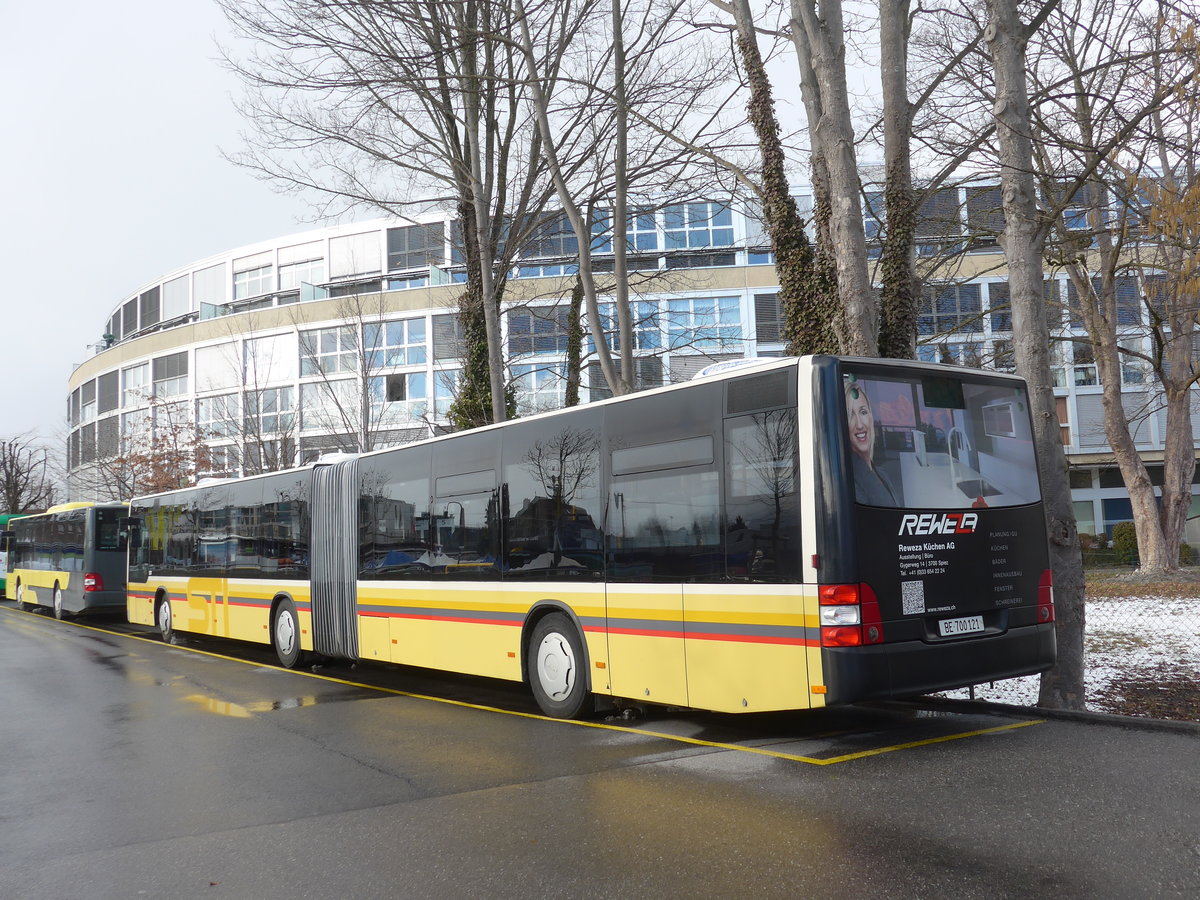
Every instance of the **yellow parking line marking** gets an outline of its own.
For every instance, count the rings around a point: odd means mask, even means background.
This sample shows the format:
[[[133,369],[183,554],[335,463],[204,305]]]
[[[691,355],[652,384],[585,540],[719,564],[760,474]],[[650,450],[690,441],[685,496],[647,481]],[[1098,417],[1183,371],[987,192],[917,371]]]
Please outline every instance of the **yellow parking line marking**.
[[[307,671],[291,670],[191,647],[163,644],[159,638],[112,631],[64,619],[64,624],[113,636],[127,638],[259,668],[266,666],[302,676],[367,690],[464,708],[554,723],[620,732],[684,744],[753,754],[819,766],[831,765],[883,754],[962,739],[998,733],[1044,723],[1046,719],[1033,719],[992,727],[869,749],[827,758],[816,758],[758,747],[706,740],[645,729],[606,723],[559,719],[539,714],[511,710],[447,698],[443,698],[363,683]],[[27,615],[39,615],[28,611]]]

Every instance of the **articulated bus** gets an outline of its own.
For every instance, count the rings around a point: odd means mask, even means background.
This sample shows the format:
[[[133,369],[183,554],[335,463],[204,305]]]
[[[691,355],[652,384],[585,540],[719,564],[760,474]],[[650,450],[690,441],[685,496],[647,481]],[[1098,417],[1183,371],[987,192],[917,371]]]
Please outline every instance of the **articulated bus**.
[[[576,717],[593,702],[672,705],[728,712],[804,709],[876,698],[907,696],[1044,671],[1055,659],[1054,612],[1046,535],[1026,388],[1015,376],[910,362],[806,356],[732,369],[694,381],[298,469],[139,498],[131,503],[128,618],[171,634],[183,631],[273,644],[283,666],[295,666],[310,652],[326,658],[381,661],[526,682],[548,716]]]
[[[126,606],[125,582],[127,545],[122,523],[128,520],[127,505],[119,503],[67,503],[51,507],[46,513],[12,518],[8,576],[18,608],[46,607],[52,609],[57,618],[89,611],[119,611]]]

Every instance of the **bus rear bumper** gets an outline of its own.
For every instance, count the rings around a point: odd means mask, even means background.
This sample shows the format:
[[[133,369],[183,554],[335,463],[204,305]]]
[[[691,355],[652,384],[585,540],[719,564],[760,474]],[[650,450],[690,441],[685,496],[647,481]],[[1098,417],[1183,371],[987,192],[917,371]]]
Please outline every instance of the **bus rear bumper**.
[[[95,612],[124,611],[127,603],[125,591],[106,590],[104,591],[90,591],[83,594],[81,612]]]
[[[863,700],[895,698],[946,690],[1008,678],[1036,674],[1048,669],[1056,662],[1055,626],[1050,623],[1008,629],[1004,634],[937,644],[915,641],[850,648],[822,648],[827,703],[849,703]]]

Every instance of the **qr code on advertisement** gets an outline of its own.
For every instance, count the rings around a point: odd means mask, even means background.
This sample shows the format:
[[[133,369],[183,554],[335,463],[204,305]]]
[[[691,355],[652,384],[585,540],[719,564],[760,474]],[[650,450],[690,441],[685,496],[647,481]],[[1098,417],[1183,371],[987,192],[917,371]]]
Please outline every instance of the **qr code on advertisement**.
[[[924,585],[922,581],[901,582],[902,594],[902,613],[906,615],[913,614],[920,614],[925,612]]]

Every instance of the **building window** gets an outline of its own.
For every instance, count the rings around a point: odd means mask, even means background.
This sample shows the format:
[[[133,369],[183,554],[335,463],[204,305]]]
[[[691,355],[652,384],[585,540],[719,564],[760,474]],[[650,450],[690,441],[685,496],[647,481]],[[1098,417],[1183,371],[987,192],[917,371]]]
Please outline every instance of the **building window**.
[[[642,209],[631,211],[627,218],[626,236],[628,249],[635,252],[655,251],[659,249],[659,239],[655,213],[650,209]]]
[[[328,375],[341,372],[352,372],[356,370],[357,350],[356,329],[353,325],[301,332],[299,341],[300,355],[300,376],[321,375]]]
[[[245,271],[235,273],[233,299],[238,300],[271,292],[271,279],[272,269],[271,265],[267,265]]]
[[[147,392],[149,365],[144,363],[122,370],[122,406],[126,408],[145,404],[147,400]]]
[[[153,395],[157,398],[164,398],[178,396],[188,392],[188,357],[187,350],[179,353],[157,358],[152,361]]]
[[[657,350],[662,348],[662,341],[660,317],[658,305],[652,301],[635,301],[631,305],[633,336],[633,347],[635,351]],[[613,352],[620,352],[620,338],[614,303],[599,303],[602,329],[606,336],[608,345]],[[595,352],[595,344],[588,329],[588,345],[590,354]]]
[[[139,330],[138,317],[139,301],[137,297],[128,301],[124,304],[122,316],[123,321],[122,328],[122,333],[124,337],[129,337]]]
[[[245,408],[244,428],[249,435],[271,435],[292,432],[294,420],[294,390],[291,386],[247,392],[245,398]]]
[[[189,285],[190,279],[186,274],[165,283],[162,287],[161,311],[162,319],[168,321],[187,314],[192,309],[190,300]]]
[[[96,389],[97,387],[95,379],[87,382],[81,387],[80,400],[81,405],[80,418],[81,422],[89,422],[95,419],[97,414],[97,410]]]
[[[967,226],[971,236],[970,249],[991,249],[998,247],[998,236],[1004,232],[1005,224],[1002,208],[1002,193],[1000,187],[970,187],[966,189]]]
[[[560,214],[546,221],[540,222],[534,226],[521,253],[522,258],[557,257],[577,257],[579,252],[578,240],[567,215]]]
[[[375,429],[403,427],[424,416],[428,407],[427,374],[422,372],[396,373],[371,378],[369,388],[372,413],[371,425]]]
[[[279,266],[279,287],[280,291],[293,290],[298,290],[302,284],[319,285],[325,281],[325,267],[323,258]]]
[[[1093,346],[1086,340],[1072,341],[1072,360],[1074,368],[1074,383],[1076,387],[1098,385],[1098,380]]]
[[[362,399],[357,378],[356,379],[325,380],[301,385],[300,405],[301,413],[301,431],[308,432],[319,430],[342,432],[353,426],[356,431],[361,421]]]
[[[204,398],[197,400],[197,410],[196,423],[197,429],[203,438],[211,438],[230,437],[236,434],[239,415],[237,394],[232,393]]]
[[[566,307],[554,307],[511,312],[507,314],[509,352],[514,355],[566,353],[570,329],[570,309]]]
[[[457,359],[461,357],[463,343],[460,323],[457,316],[453,314],[445,314],[432,316],[433,356],[435,360]]]
[[[516,389],[518,412],[522,415],[529,415],[545,411],[562,408],[565,403],[566,369],[564,363],[515,364],[511,368],[513,383]]]
[[[778,292],[754,295],[755,323],[755,335],[758,342],[772,343],[781,341],[782,312],[780,305]]]
[[[387,262],[389,271],[399,271],[425,268],[442,264],[444,260],[444,239],[443,224],[439,222],[434,224],[406,226],[387,229]]]
[[[141,445],[150,434],[152,423],[149,409],[143,409],[121,415],[120,451],[124,455],[128,455]]]
[[[565,263],[561,264],[532,265],[519,265],[516,270],[518,278],[555,277],[568,277],[578,274],[578,265],[574,263]]]
[[[457,389],[461,371],[454,369],[436,371],[434,378],[434,416],[441,420],[446,419],[450,407],[457,397]]]
[[[427,338],[426,319],[417,318],[364,326],[364,345],[370,369],[411,365],[424,365],[427,359]]]
[[[97,398],[97,411],[100,415],[117,409],[120,401],[119,382],[119,373],[115,371],[100,376],[97,380],[96,394]]]
[[[936,191],[923,200],[918,210],[915,237],[918,243],[925,241],[936,241],[935,248],[941,245],[948,239],[961,237],[962,225],[958,192],[958,188],[944,188]]]
[[[732,348],[743,340],[739,297],[724,297],[673,298],[667,301],[668,334],[669,348],[673,350],[683,348],[708,349]]]
[[[932,335],[956,332],[982,332],[980,284],[947,284],[939,286],[927,286],[923,288],[918,309],[918,335]]]
[[[1066,397],[1055,397],[1056,411],[1060,429],[1060,439],[1063,446],[1070,446],[1071,442],[1071,435],[1069,417],[1069,405]],[[1084,470],[1088,472],[1089,483],[1086,485],[1090,487],[1090,470]]]
[[[672,250],[731,246],[734,239],[731,209],[726,205],[714,202],[697,202],[666,207],[664,219],[665,249]]]
[[[160,290],[157,286],[141,294],[139,299],[140,317],[140,328],[146,328],[159,323],[161,318]]]

